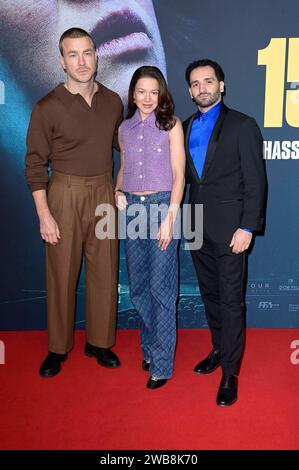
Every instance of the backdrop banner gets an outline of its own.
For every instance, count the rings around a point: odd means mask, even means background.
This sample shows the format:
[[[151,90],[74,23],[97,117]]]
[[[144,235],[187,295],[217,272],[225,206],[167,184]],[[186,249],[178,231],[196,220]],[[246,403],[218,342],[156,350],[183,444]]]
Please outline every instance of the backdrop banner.
[[[299,187],[298,161],[299,157],[299,3],[295,0],[233,0],[205,2],[201,0],[125,0],[59,1],[0,0],[0,93],[1,267],[0,330],[46,329],[46,302],[44,248],[39,232],[39,225],[32,198],[24,177],[25,138],[31,113],[34,103],[66,79],[59,62],[58,40],[62,32],[72,26],[82,27],[94,36],[99,56],[98,81],[119,93],[126,107],[128,85],[134,70],[144,64],[156,65],[165,73],[176,105],[176,114],[183,120],[197,110],[190,98],[184,76],[187,64],[197,59],[208,58],[218,61],[225,71],[226,94],[224,100],[228,106],[254,117],[261,128],[264,140],[264,155],[268,178],[268,196],[265,232],[255,238],[253,250],[249,255],[247,294],[247,327],[299,327],[299,219],[298,215]],[[180,253],[180,294],[178,308],[178,326],[184,328],[207,327],[204,311],[190,254],[181,242]],[[134,328],[138,326],[136,314],[130,301],[123,242],[120,243],[120,258],[118,328]],[[78,285],[76,324],[78,328],[84,327],[85,313],[84,262]],[[135,45],[139,35],[143,35],[142,48]],[[115,173],[118,168],[119,156],[115,153]],[[132,41],[122,39],[130,33]]]

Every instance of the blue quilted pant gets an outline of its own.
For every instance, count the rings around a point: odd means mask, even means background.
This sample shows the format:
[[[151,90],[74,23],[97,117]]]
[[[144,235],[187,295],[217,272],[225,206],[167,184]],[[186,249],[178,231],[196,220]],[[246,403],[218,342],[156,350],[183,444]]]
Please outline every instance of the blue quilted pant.
[[[141,344],[144,359],[150,362],[150,374],[160,378],[170,378],[173,370],[176,341],[176,304],[178,293],[178,240],[173,239],[167,249],[163,251],[158,247],[157,230],[161,221],[165,217],[170,200],[170,192],[160,192],[151,195],[141,196],[125,193],[128,201],[126,221],[127,227],[127,235],[125,245],[131,300],[140,318]],[[164,207],[164,211],[158,212]]]

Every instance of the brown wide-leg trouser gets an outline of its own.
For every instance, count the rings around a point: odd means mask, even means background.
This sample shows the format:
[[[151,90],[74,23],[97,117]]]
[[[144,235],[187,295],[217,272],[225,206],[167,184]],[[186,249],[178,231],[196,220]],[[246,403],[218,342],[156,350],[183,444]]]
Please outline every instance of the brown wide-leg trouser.
[[[100,204],[109,204],[114,208],[113,181],[110,173],[95,177],[82,177],[53,172],[49,185],[48,196],[48,204],[51,212],[59,227],[61,239],[56,246],[46,244],[47,313],[48,319],[49,351],[63,354],[69,351],[73,345],[74,316],[76,288],[83,255],[85,262],[86,299],[86,331],[87,341],[94,346],[108,348],[114,344],[115,338],[117,298],[117,279],[118,243],[116,238],[117,230],[114,230],[114,240],[109,237],[102,239],[96,237],[95,228],[101,217],[95,215],[96,207]],[[116,226],[114,209],[110,217],[111,227]]]

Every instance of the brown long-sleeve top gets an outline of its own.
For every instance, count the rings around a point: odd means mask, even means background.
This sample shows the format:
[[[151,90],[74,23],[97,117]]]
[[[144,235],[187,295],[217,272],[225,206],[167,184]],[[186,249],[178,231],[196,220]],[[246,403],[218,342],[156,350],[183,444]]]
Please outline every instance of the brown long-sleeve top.
[[[96,176],[112,170],[112,149],[113,145],[117,147],[117,130],[122,119],[123,107],[120,97],[97,81],[98,89],[94,95],[90,106],[80,94],[71,94],[62,83],[36,104],[32,112],[27,137],[26,170],[26,179],[31,191],[46,189],[49,178],[48,173],[49,161],[52,169],[67,174],[82,176]]]

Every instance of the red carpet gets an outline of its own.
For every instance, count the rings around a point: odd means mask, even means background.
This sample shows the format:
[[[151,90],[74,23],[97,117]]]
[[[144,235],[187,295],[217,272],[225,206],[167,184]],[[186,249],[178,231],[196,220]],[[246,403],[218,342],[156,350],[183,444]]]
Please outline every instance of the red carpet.
[[[62,373],[51,379],[41,379],[37,372],[46,352],[46,332],[1,332],[0,338],[5,344],[6,358],[5,365],[0,365],[1,388],[0,405],[0,449],[151,449],[155,450],[196,449],[299,449],[299,365],[292,365],[290,361],[290,342],[299,338],[299,329],[252,329],[247,331],[247,345],[239,382],[239,401],[229,409],[215,406],[215,399],[221,375],[220,369],[208,376],[198,376],[192,372],[194,365],[208,353],[210,348],[210,336],[207,330],[180,330],[174,377],[160,390],[146,390],[145,385],[148,375],[140,368],[141,358],[138,332],[133,330],[119,331],[114,351],[119,354],[123,366],[112,371],[99,366],[96,361],[83,355],[85,337],[83,332],[77,332],[75,347],[64,364]]]

